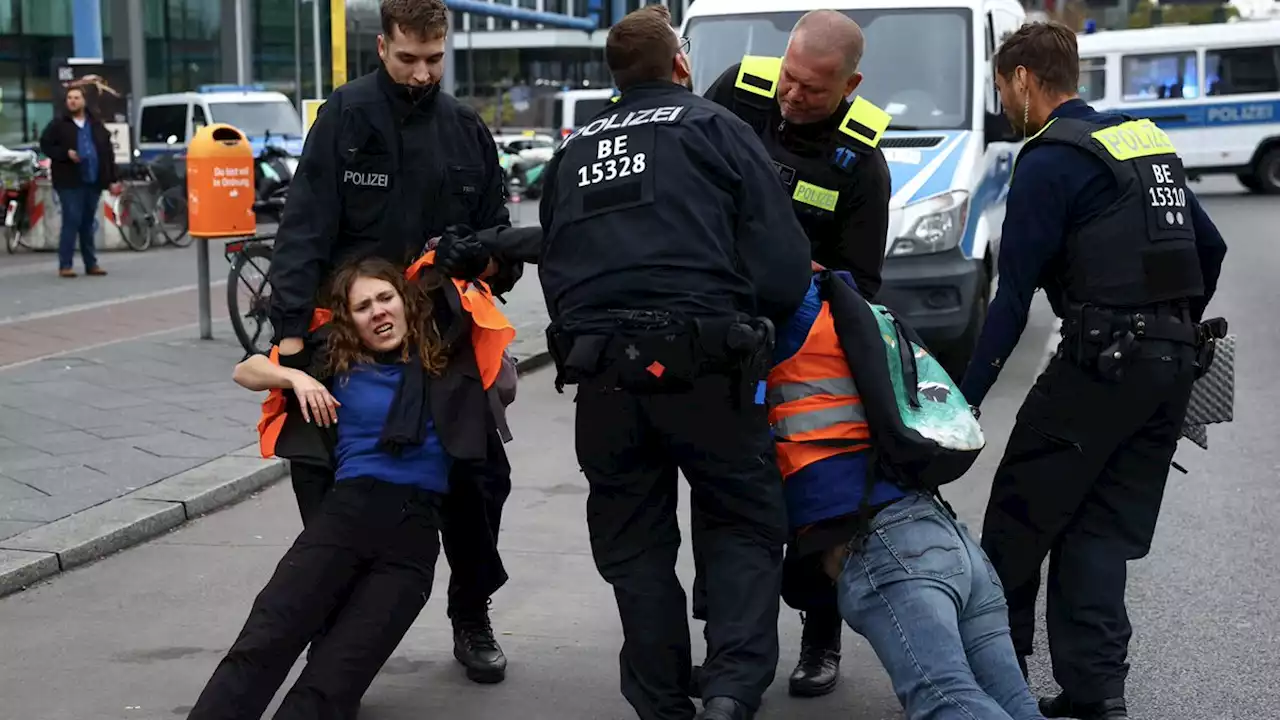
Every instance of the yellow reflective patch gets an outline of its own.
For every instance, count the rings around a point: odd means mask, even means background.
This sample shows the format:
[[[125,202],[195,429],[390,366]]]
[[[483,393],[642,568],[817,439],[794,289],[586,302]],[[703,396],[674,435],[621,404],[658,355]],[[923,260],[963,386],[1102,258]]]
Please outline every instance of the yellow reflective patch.
[[[782,57],[754,56],[743,56],[737,77],[735,87],[742,90],[768,98],[772,98],[776,91],[777,82],[780,75]]]
[[[794,200],[829,211],[835,211],[838,199],[838,191],[826,189],[803,181],[799,181],[793,195]]]
[[[891,116],[879,107],[859,96],[855,98],[840,125],[840,130],[850,136],[873,148],[877,147],[883,133],[891,122]]]
[[[1177,153],[1168,135],[1151,121],[1144,119],[1125,122],[1118,125],[1093,132],[1091,136],[1103,146],[1113,158],[1119,161],[1127,161],[1137,158]]]

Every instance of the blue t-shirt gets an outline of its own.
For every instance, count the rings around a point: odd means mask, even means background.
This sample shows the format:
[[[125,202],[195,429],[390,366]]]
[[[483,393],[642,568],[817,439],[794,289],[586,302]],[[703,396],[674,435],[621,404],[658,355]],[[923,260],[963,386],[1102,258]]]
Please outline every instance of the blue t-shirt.
[[[368,477],[388,483],[411,485],[434,492],[447,493],[451,459],[446,453],[429,417],[426,438],[421,446],[406,449],[398,456],[382,451],[378,446],[387,415],[398,389],[403,371],[400,365],[362,364],[333,379],[331,393],[341,405],[338,410],[336,458],[337,462],[336,481]]]

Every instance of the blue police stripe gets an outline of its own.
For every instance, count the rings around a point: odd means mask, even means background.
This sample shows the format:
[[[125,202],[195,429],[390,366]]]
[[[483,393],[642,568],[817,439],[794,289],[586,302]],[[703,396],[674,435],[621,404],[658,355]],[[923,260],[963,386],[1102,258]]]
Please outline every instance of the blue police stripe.
[[[1233,101],[1139,107],[1118,107],[1112,110],[1138,117],[1151,118],[1158,126],[1166,130],[1280,123],[1280,101],[1269,101],[1249,102]]]
[[[916,192],[907,203],[915,202],[947,191],[954,188],[954,178],[962,157],[965,152],[965,141],[960,141],[960,146],[954,149]]]

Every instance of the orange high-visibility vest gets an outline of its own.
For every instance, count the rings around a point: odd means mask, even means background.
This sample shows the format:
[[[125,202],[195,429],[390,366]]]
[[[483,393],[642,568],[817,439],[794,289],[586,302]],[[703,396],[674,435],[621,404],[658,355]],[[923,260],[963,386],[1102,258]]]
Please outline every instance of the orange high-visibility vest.
[[[835,330],[829,304],[824,302],[801,348],[791,357],[776,365],[767,377],[767,393],[769,405],[769,420],[774,433],[779,467],[784,478],[815,462],[843,453],[859,451],[869,447],[869,429],[856,386]]]
[[[502,369],[503,354],[516,336],[515,328],[498,307],[487,284],[480,281],[471,282],[453,279],[461,300],[462,309],[470,315],[472,322],[471,341],[484,389],[488,390],[494,383]],[[258,423],[261,456],[265,458],[275,457],[275,447],[286,418],[287,401],[282,389],[271,389],[262,405],[262,415]],[[409,267],[404,274],[407,280],[414,281],[425,268],[434,264],[435,252],[431,250]],[[328,310],[318,309],[314,312],[310,328],[312,332],[331,321],[332,313]],[[279,364],[279,348],[275,345],[268,356],[273,363]]]

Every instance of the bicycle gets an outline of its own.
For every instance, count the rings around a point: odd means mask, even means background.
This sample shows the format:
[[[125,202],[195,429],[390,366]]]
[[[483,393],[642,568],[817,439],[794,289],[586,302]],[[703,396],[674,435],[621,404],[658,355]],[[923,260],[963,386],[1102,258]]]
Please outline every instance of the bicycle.
[[[10,254],[15,254],[19,248],[34,249],[29,238],[31,227],[31,208],[35,195],[36,181],[40,174],[41,167],[34,152],[28,155],[18,155],[5,161],[0,173],[3,177],[3,187],[0,191],[4,206],[4,222],[3,229],[6,251]]]
[[[126,187],[113,201],[112,209],[115,223],[120,229],[127,246],[136,251],[144,251],[150,248],[158,233],[166,243],[182,248],[190,245],[195,239],[188,234],[185,179],[179,175],[175,156],[163,156],[150,163],[131,163],[126,170]]]
[[[248,355],[269,353],[272,345],[273,331],[270,325],[269,314],[271,291],[269,280],[270,261],[273,255],[274,234],[251,238],[229,240],[224,247],[224,257],[231,264],[227,285],[227,301],[229,315],[234,333]],[[253,324],[253,334],[246,326],[246,320]],[[249,277],[256,274],[259,279],[254,283]],[[248,290],[242,302],[242,290]]]

